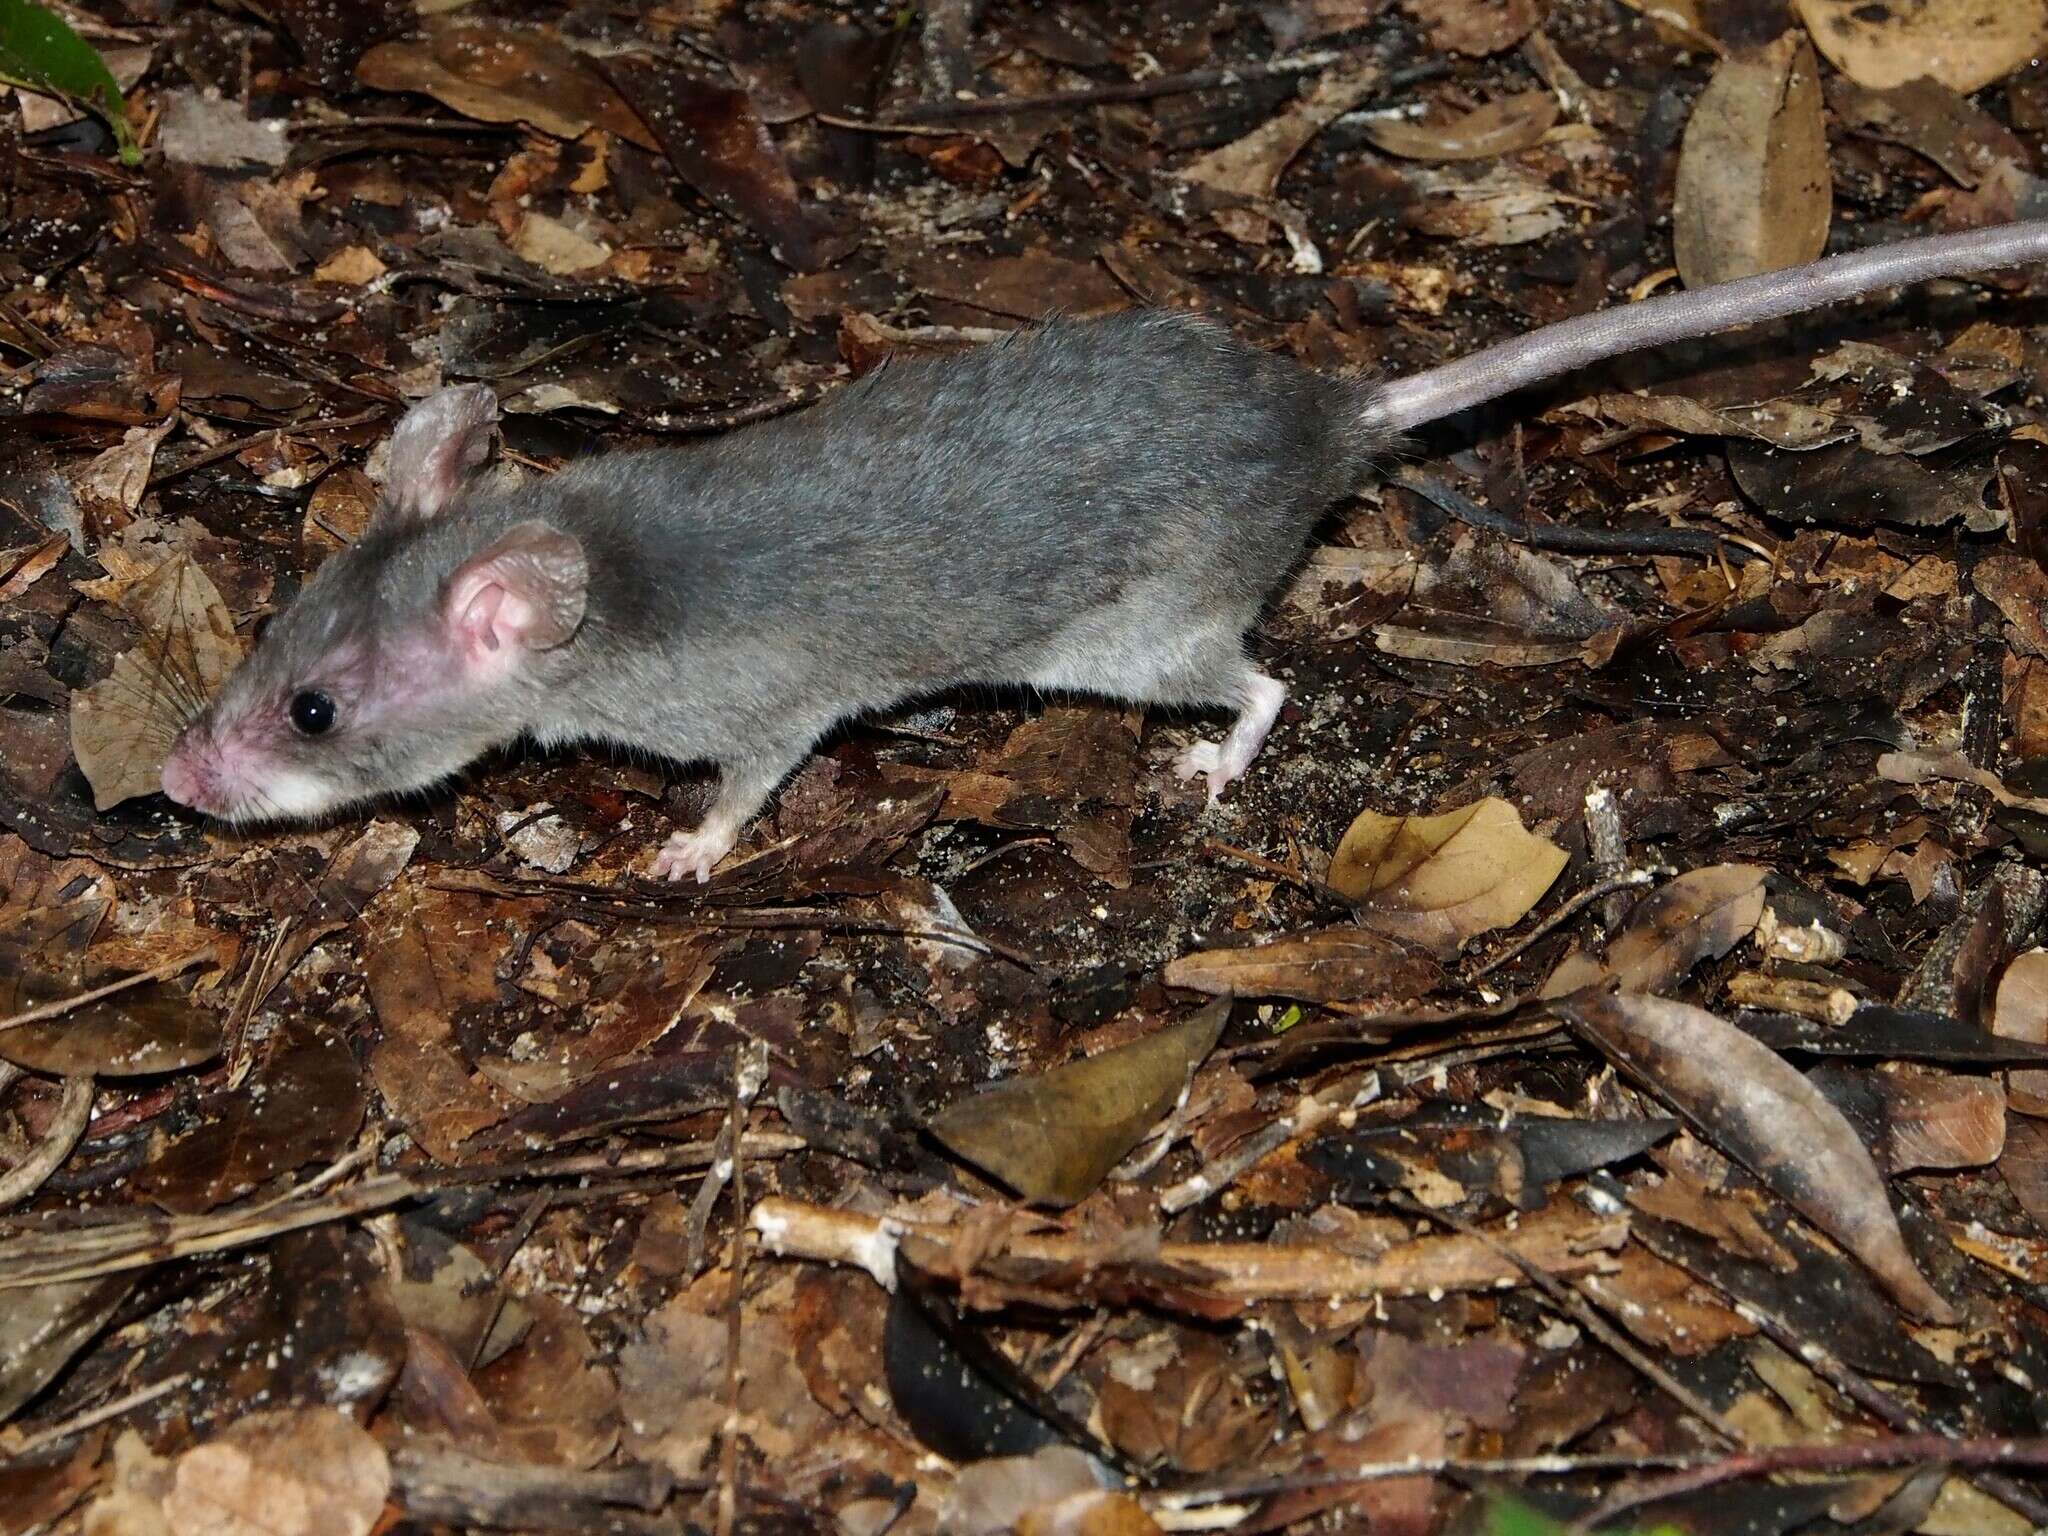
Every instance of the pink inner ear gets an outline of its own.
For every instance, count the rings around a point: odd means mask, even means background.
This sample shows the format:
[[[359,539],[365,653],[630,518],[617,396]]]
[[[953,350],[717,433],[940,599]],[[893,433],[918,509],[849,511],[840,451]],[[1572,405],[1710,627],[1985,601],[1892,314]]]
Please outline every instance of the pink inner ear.
[[[506,596],[505,589],[497,584],[486,582],[476,586],[460,605],[458,629],[468,648],[474,651],[497,652],[503,648],[507,639],[499,634],[499,623]]]

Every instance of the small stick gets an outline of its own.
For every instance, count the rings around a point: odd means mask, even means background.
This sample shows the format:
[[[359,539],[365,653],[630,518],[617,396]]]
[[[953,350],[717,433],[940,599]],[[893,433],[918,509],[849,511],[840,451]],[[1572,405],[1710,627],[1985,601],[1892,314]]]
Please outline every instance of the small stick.
[[[1670,1469],[1674,1476],[1646,1485],[1648,1498],[1664,1498],[1738,1479],[1795,1471],[1820,1472],[1920,1464],[1939,1466],[2048,1466],[2048,1438],[1958,1438],[1923,1435],[1775,1446],[1736,1455],[1665,1454],[1553,1454],[1516,1457],[1419,1457],[1362,1464],[1331,1471],[1140,1494],[1154,1510],[1178,1510],[1264,1498],[1276,1494],[1405,1477],[1456,1474],[1484,1477],[1547,1476],[1572,1477],[1598,1473]]]
[[[1190,1283],[1238,1306],[1273,1300],[1326,1300],[1505,1288],[1521,1283],[1520,1270],[1484,1243],[1455,1235],[1410,1240],[1368,1257],[1317,1244],[1163,1241],[1136,1262],[1141,1271],[1181,1272]],[[765,1250],[780,1257],[844,1264],[864,1269],[886,1288],[894,1288],[899,1249],[911,1264],[934,1272],[944,1267],[956,1229],[937,1222],[870,1215],[771,1195],[756,1203],[746,1223]],[[1506,1240],[1512,1251],[1552,1273],[1578,1274],[1612,1269],[1607,1250],[1627,1241],[1628,1220],[1554,1206],[1522,1220]],[[1011,1232],[995,1252],[1029,1266],[1051,1265],[1085,1279],[1130,1263],[1097,1239],[1057,1232]],[[1071,1287],[1074,1306],[1087,1306],[1094,1292],[1084,1283]]]
[[[211,950],[202,950],[143,972],[137,973],[74,996],[41,1004],[0,1020],[0,1032],[58,1017],[75,1009],[139,986],[167,979],[191,968],[212,955]]]
[[[95,1093],[95,1080],[89,1073],[65,1078],[59,1108],[45,1136],[32,1152],[0,1177],[0,1209],[28,1198],[59,1168],[77,1144],[89,1122]]]
[[[1652,871],[1631,868],[1585,889],[1569,900],[1554,914],[1524,936],[1469,973],[1465,979],[1469,983],[1475,982],[1518,957],[1540,940],[1596,900],[1623,889],[1648,884],[1653,877]]]
[[[1401,468],[1390,477],[1392,481],[1460,521],[1537,549],[1574,554],[1677,555],[1708,559],[1721,558],[1729,541],[1720,534],[1693,529],[1588,529],[1565,525],[1536,525],[1481,506],[1440,481],[1412,468]]]
[[[179,1373],[138,1389],[27,1436],[11,1449],[13,1458],[25,1458],[40,1450],[155,1400],[186,1385],[191,1379],[190,1373]]]
[[[1320,1093],[1302,1097],[1290,1111],[1282,1114],[1193,1175],[1163,1192],[1158,1203],[1163,1211],[1174,1215],[1219,1193],[1264,1158],[1291,1141],[1310,1134],[1339,1115],[1380,1099],[1383,1089],[1377,1072],[1345,1078]]]
[[[1140,101],[1175,94],[1186,94],[1222,86],[1232,86],[1320,70],[1343,57],[1337,50],[1322,51],[1247,65],[1214,67],[1140,80],[1026,95],[1009,95],[926,102],[910,106],[896,114],[902,122],[944,122],[955,118],[999,115]]]
[[[1749,1441],[1733,1423],[1654,1360],[1588,1302],[1581,1292],[1535,1267],[1459,1216],[1396,1196],[1397,1207],[1492,1247],[1518,1268],[1543,1295],[1707,1427],[1726,1444],[1747,1448]]]

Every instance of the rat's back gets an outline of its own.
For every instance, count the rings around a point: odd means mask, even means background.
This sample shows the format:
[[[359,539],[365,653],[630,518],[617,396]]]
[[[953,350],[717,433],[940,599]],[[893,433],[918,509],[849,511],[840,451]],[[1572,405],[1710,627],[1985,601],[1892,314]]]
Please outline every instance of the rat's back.
[[[892,362],[811,409],[690,449],[602,458],[558,475],[547,493],[595,545],[633,552],[617,569],[623,588],[591,609],[629,622],[637,642],[663,637],[701,656],[733,649],[800,654],[868,708],[913,691],[965,682],[1085,686],[1056,676],[1063,637],[1100,636],[1105,610],[1171,644],[1173,629],[1216,619],[1243,628],[1298,554],[1315,519],[1359,482],[1374,446],[1357,424],[1365,389],[1244,346],[1215,324],[1154,312],[1049,324],[995,345],[941,358]]]

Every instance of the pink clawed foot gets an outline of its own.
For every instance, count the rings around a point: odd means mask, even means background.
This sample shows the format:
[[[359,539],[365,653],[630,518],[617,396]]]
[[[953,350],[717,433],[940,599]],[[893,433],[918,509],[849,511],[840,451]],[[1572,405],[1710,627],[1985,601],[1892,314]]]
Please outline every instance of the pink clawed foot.
[[[698,883],[707,883],[716,865],[733,849],[738,829],[707,820],[706,824],[690,832],[674,832],[654,859],[652,871],[654,878],[680,882],[686,875],[693,875]]]
[[[1241,712],[1222,743],[1203,741],[1192,744],[1176,757],[1173,771],[1183,780],[1205,775],[1209,782],[1209,802],[1216,805],[1224,788],[1241,776],[1259,752],[1285,700],[1285,687],[1276,680],[1256,673],[1245,683],[1245,701]]]

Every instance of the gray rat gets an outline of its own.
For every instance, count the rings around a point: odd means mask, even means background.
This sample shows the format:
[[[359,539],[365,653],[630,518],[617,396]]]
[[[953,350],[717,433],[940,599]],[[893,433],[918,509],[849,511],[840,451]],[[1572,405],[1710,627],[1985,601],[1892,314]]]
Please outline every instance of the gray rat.
[[[1246,346],[1213,321],[1162,311],[1049,323],[963,355],[889,363],[809,409],[695,446],[595,457],[512,492],[483,492],[469,478],[487,454],[498,406],[484,386],[444,388],[407,412],[392,437],[385,498],[361,540],[329,559],[175,744],[162,773],[171,799],[230,821],[297,818],[433,784],[524,733],[545,744],[600,740],[721,769],[720,790],[699,828],[673,834],[654,862],[657,876],[706,878],[780,782],[835,722],[964,685],[1020,686],[1234,714],[1226,736],[1184,750],[1175,771],[1206,778],[1212,800],[1252,762],[1280,708],[1285,690],[1246,657],[1245,636],[1328,509],[1360,488],[1402,431],[1597,361],[1914,281],[2048,258],[2048,219],[1895,244],[1566,321],[1399,381],[1328,376]]]

